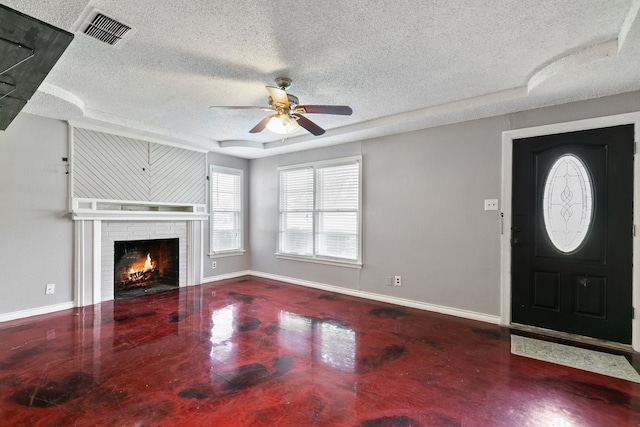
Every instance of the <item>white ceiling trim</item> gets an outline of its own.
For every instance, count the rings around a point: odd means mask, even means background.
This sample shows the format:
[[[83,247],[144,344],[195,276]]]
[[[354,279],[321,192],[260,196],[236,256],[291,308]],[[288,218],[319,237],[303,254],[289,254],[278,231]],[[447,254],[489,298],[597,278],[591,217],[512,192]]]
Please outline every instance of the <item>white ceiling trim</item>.
[[[640,23],[638,17],[640,10],[640,0],[633,0],[629,11],[621,28],[618,38],[618,52],[621,52],[625,45],[629,45],[632,43],[626,44],[627,39],[631,34],[635,34],[636,38],[640,33]]]
[[[51,96],[57,98],[62,101],[70,104],[77,108],[83,115],[85,112],[85,105],[82,99],[71,92],[53,84],[47,82],[43,82],[38,89],[38,91]]]
[[[548,64],[538,71],[529,79],[527,87],[528,93],[532,91],[538,86],[555,76],[575,72],[577,68],[609,57],[617,54],[618,50],[618,40],[612,40],[607,42],[601,43],[584,48],[578,51],[567,55]]]

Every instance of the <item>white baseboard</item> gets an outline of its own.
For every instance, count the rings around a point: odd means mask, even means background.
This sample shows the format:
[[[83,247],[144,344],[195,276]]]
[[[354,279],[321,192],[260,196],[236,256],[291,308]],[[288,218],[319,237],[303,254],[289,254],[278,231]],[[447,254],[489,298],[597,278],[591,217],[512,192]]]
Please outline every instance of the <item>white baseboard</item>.
[[[222,281],[220,280],[230,279],[253,274],[251,271],[247,270],[243,271],[237,272],[215,276],[204,277],[202,278],[200,283],[203,284],[211,282]]]
[[[486,314],[467,310],[432,304],[401,298],[346,288],[283,276],[255,271],[241,273],[241,275],[249,274],[258,277],[281,281],[294,284],[337,293],[368,299],[408,307],[474,320],[480,321],[493,324],[500,324],[500,316]]]
[[[2,314],[0,314],[0,322],[2,322],[19,319],[44,314],[46,314],[58,311],[74,308],[75,306],[73,302],[66,302],[53,305],[46,306],[30,309],[23,310]]]
[[[500,324],[500,316],[497,316],[460,309],[432,304],[374,293],[346,288],[283,276],[255,271],[246,270],[237,272],[215,276],[203,277],[201,282],[202,284],[251,275],[258,277],[281,281],[307,287],[373,300],[408,307],[480,321],[495,324]],[[46,314],[67,309],[74,308],[74,302],[64,303],[8,313],[0,314],[0,322],[24,318],[37,315]]]

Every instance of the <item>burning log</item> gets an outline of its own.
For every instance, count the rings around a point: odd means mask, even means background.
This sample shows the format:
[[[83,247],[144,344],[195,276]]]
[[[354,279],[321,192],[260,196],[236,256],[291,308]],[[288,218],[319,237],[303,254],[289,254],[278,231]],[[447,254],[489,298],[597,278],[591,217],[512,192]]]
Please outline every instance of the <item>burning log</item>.
[[[137,287],[145,286],[148,281],[156,279],[159,277],[159,272],[152,261],[150,254],[147,254],[145,261],[133,262],[126,276],[117,284],[117,288],[121,290]]]

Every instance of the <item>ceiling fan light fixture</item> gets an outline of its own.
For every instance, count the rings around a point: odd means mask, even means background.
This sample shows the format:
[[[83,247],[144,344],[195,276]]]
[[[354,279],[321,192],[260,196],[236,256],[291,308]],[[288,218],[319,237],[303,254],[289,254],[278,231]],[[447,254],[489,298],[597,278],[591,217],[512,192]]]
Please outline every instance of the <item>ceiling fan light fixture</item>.
[[[303,115],[309,113],[344,115],[352,115],[352,110],[349,106],[339,105],[299,105],[299,99],[294,95],[287,93],[286,90],[291,84],[291,80],[284,77],[280,77],[276,79],[277,87],[271,86],[265,86],[269,94],[269,104],[267,107],[251,106],[211,106],[210,109],[247,109],[269,111],[273,113],[266,116],[261,121],[248,131],[252,134],[262,132],[265,128],[276,134],[283,135],[290,135],[302,129],[304,129],[316,137],[324,134],[325,130]]]
[[[281,114],[273,115],[265,127],[272,132],[285,135],[294,133],[301,129],[301,127],[298,123],[296,119],[287,114],[283,113]]]

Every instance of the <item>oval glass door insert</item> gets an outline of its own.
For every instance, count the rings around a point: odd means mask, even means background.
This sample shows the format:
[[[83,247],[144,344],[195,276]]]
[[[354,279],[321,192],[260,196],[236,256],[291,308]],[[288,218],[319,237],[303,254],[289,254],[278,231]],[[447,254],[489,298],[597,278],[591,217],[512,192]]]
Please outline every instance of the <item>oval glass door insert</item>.
[[[551,168],[545,183],[543,198],[543,215],[546,231],[553,245],[560,251],[567,254],[576,251],[584,241],[588,234],[592,220],[593,206],[593,188],[589,174],[584,163],[576,155],[568,154],[558,158]]]

